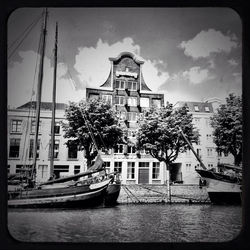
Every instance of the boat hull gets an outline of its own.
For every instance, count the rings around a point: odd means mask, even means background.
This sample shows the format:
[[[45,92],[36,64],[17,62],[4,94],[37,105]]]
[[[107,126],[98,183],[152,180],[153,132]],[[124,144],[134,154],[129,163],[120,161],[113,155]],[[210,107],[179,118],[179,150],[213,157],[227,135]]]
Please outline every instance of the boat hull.
[[[117,200],[120,193],[121,185],[120,183],[114,183],[109,185],[106,191],[105,199],[104,200],[104,204],[108,206],[110,205],[114,205],[117,204]]]
[[[109,184],[110,180],[106,180],[102,182],[89,185],[76,186],[72,187],[57,188],[39,189],[24,191],[21,194],[19,191],[19,196],[13,198],[11,196],[8,201],[8,208],[37,208],[60,207],[90,207],[97,206],[102,204],[106,193],[106,190]]]
[[[213,204],[241,204],[242,190],[241,181],[238,179],[234,177],[227,176],[219,173],[214,173],[210,171],[204,170],[196,170],[202,178],[206,180],[206,188],[210,199]]]

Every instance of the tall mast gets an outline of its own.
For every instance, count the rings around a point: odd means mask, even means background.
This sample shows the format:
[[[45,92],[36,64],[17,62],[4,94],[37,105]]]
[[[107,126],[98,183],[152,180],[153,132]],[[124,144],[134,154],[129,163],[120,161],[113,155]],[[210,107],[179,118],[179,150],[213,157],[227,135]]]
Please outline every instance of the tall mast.
[[[51,140],[50,163],[50,177],[54,176],[53,175],[54,167],[54,146],[55,138],[54,140],[55,134],[54,128],[55,126],[55,115],[56,97],[56,85],[57,67],[57,50],[58,32],[58,24],[56,23],[55,41],[54,56],[54,68],[53,85],[52,104],[52,112],[51,131]]]
[[[35,181],[36,167],[36,163],[37,159],[36,155],[37,153],[38,139],[39,128],[40,114],[41,103],[42,87],[43,76],[44,60],[45,51],[46,41],[46,37],[47,29],[46,31],[47,25],[47,20],[48,12],[46,7],[45,11],[43,27],[42,33],[42,37],[41,42],[42,42],[41,46],[40,65],[38,79],[37,91],[36,102],[36,116],[35,125],[36,123],[35,138],[33,152],[33,160],[31,177],[33,181]]]

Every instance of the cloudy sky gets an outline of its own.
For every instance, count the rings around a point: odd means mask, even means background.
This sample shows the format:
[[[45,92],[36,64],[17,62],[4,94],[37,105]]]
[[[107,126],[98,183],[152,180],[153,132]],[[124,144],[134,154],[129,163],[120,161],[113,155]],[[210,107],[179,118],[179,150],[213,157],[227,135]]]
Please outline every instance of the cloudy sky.
[[[42,96],[42,101],[51,101],[53,77],[53,53],[55,30],[55,22],[59,24],[57,102],[78,101],[85,97],[85,91],[86,87],[98,88],[106,79],[109,73],[110,65],[108,58],[117,56],[120,52],[127,51],[132,52],[144,60],[143,72],[146,83],[155,92],[165,93],[165,100],[174,104],[178,101],[201,101],[215,97],[223,99],[231,92],[241,96],[242,90],[242,29],[240,17],[232,9],[226,8],[55,8],[49,8],[48,26],[44,78]],[[8,23],[8,106],[17,107],[35,98],[36,87],[38,54],[37,54],[42,21],[41,16],[43,8],[22,8],[14,11],[9,18]],[[30,32],[28,31],[32,24],[36,24]]]

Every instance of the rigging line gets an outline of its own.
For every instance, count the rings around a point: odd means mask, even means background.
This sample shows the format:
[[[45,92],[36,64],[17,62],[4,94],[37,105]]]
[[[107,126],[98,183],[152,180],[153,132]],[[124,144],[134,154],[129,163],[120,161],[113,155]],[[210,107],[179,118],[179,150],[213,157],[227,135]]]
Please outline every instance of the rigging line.
[[[12,51],[8,57],[8,59],[10,59],[12,55],[13,55],[23,42],[28,35],[29,35],[31,31],[36,25],[40,19],[38,20],[37,21],[37,22],[33,24],[33,25],[28,32],[29,33],[26,33],[24,37],[22,39],[18,44],[14,50]]]
[[[25,33],[29,30],[27,29],[30,29],[31,26],[35,24],[33,23],[36,23],[42,18],[43,14],[40,14],[38,18],[39,19],[36,19],[28,26],[26,28],[12,43],[8,46],[8,49],[12,49],[11,48],[23,35]]]
[[[36,60],[35,71],[33,79],[32,90],[32,91],[29,103],[30,104],[29,107],[27,123],[26,131],[26,135],[24,143],[24,148],[26,148],[26,141],[28,129],[29,125],[30,127],[30,131],[31,133],[31,129],[32,125],[31,123],[32,119],[33,116],[33,119],[35,115],[35,111],[36,110],[32,109],[32,104],[34,89],[35,81],[35,77],[37,73],[37,69],[39,56],[39,52],[41,48],[41,39],[42,39],[41,35],[39,41],[38,46]],[[26,157],[25,160],[24,164],[27,165],[28,157]],[[33,137],[33,143],[34,141],[34,135]],[[34,142],[33,145],[34,147]],[[30,151],[30,148],[29,149]]]

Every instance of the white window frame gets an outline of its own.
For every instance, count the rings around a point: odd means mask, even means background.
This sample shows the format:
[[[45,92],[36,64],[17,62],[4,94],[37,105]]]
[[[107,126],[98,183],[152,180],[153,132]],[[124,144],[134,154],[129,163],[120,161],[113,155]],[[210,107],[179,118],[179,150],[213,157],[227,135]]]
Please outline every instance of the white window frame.
[[[142,107],[149,108],[150,104],[150,99],[147,97],[141,97],[140,100],[140,106]]]
[[[199,112],[199,106],[195,105],[194,104],[194,108],[195,112]]]
[[[21,133],[22,131],[22,120],[14,119],[12,120],[11,121],[11,132],[14,133]]]
[[[127,179],[133,180],[134,178],[135,180],[135,162],[128,162],[127,165]]]
[[[125,96],[117,96],[119,95],[115,96],[115,105],[121,106],[125,104]],[[118,99],[118,103],[116,102]]]
[[[137,113],[135,112],[128,112],[128,121],[131,122],[136,122],[137,120]],[[134,119],[131,119],[132,118]]]
[[[127,102],[129,107],[130,106],[137,106],[137,97],[128,97]]]
[[[112,95],[108,94],[104,94],[106,95],[102,95],[102,99],[103,101],[111,104],[112,106]]]
[[[160,162],[153,162],[152,171],[152,179],[156,180],[159,179],[160,179]]]

